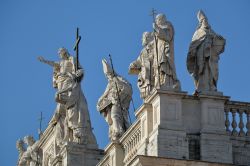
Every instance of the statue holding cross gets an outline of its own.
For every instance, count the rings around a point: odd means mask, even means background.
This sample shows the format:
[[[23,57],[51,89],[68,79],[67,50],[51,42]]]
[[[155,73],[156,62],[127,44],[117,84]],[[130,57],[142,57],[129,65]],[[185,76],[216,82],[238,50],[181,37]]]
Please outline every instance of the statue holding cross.
[[[154,22],[153,21],[154,39],[154,48],[155,46],[154,53],[154,63],[153,61],[154,71],[155,82],[154,86],[158,89],[158,88],[166,90],[172,90],[177,91],[181,90],[181,86],[179,81],[176,75],[176,72],[174,60],[174,28],[171,22],[169,22],[164,14],[157,14],[154,20],[155,13],[153,9],[152,15]]]
[[[156,15],[156,10],[152,9],[150,16],[152,16],[153,20],[153,32],[143,32],[142,43],[143,48],[140,54],[137,59],[130,64],[129,69],[129,74],[138,75],[137,83],[140,93],[141,98],[145,100],[153,91],[155,89],[159,89],[173,91],[181,91],[181,86],[179,80],[177,79],[174,61],[174,30],[173,26],[171,22],[167,21],[165,14],[160,14]]]
[[[50,123],[56,127],[57,137],[57,144],[59,145],[65,142],[76,142],[80,144],[86,143],[87,144],[96,144],[96,140],[92,132],[92,131],[86,98],[85,97],[81,89],[81,81],[84,75],[83,70],[79,63],[79,43],[81,39],[79,35],[79,30],[77,27],[77,34],[76,43],[74,49],[76,52],[76,58],[70,55],[66,48],[59,48],[58,53],[61,59],[59,62],[49,61],[41,57],[37,58],[42,62],[48,64],[54,68],[53,80],[53,84],[57,91],[55,97],[57,104],[56,108],[55,113],[50,122]]]

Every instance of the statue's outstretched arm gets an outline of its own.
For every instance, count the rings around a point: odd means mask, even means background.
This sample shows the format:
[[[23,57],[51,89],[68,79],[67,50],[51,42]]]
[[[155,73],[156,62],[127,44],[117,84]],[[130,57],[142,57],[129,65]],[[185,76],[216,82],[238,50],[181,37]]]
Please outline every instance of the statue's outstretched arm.
[[[130,62],[129,69],[129,73],[131,74],[135,74],[136,73],[137,75],[140,70],[142,66],[141,64],[142,62],[142,56],[143,52],[142,50],[139,56],[136,60],[131,63]]]
[[[38,59],[40,62],[47,64],[53,67],[55,67],[59,64],[53,61],[46,60],[41,56],[39,56]]]

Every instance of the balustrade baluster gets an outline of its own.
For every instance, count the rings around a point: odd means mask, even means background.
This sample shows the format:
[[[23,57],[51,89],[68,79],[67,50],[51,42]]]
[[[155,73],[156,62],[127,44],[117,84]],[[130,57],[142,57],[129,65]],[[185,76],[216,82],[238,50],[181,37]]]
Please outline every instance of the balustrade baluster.
[[[240,120],[239,125],[238,125],[240,129],[239,134],[239,136],[245,136],[245,133],[243,129],[244,128],[243,117],[244,110],[243,109],[239,109],[238,112],[239,112],[239,116]]]
[[[232,118],[232,124],[231,125],[233,129],[232,131],[232,135],[234,136],[238,136],[238,133],[236,129],[237,127],[237,123],[235,118],[237,111],[237,109],[231,109],[232,115],[233,120]]]
[[[135,142],[136,146],[138,142],[138,136],[137,138],[138,134],[136,131],[135,136]]]
[[[134,148],[135,144],[135,138],[133,134],[132,139],[132,150]]]
[[[127,154],[127,143],[125,143],[124,146],[124,151],[126,157]]]
[[[226,117],[225,124],[227,134],[230,135],[231,134],[231,130],[229,128],[230,124],[229,117],[229,113],[230,109],[229,108],[225,108],[225,113]]]
[[[137,135],[137,131],[135,134],[135,144],[136,146],[138,142]]]
[[[250,136],[250,109],[246,110],[245,111],[247,117],[247,121],[246,126],[247,130],[246,135],[249,136]]]
[[[131,144],[129,140],[128,143],[128,155],[131,149]]]
[[[140,142],[140,136],[139,138],[140,132],[141,131],[138,131],[137,138],[138,138],[138,142]]]

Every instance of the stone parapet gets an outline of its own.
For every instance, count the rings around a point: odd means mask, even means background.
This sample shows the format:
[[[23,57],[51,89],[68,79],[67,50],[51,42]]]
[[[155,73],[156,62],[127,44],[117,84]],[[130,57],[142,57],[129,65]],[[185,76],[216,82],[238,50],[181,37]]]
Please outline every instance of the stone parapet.
[[[235,136],[231,136],[232,147],[233,159],[233,163],[236,165],[245,165],[249,166],[250,164],[250,137],[243,137]]]
[[[239,120],[244,122],[246,129],[248,129],[249,119],[248,113],[249,107],[249,103],[231,102],[227,96],[204,94],[197,96],[189,95],[185,92],[179,92],[156,90],[150,96],[145,99],[145,103],[135,111],[136,120],[123,135],[116,144],[112,142],[105,150],[105,156],[98,165],[101,166],[121,166],[134,165],[137,160],[142,157],[151,156],[146,160],[156,160],[152,165],[159,165],[157,159],[168,162],[178,166],[191,165],[225,165],[236,164],[249,165],[249,138],[247,134],[248,130],[244,131],[244,134],[240,134],[240,128],[236,130],[238,135],[227,132],[227,120],[235,120],[226,116],[228,110],[237,109],[239,114],[244,110],[245,116],[245,120],[239,116]],[[114,155],[114,151],[119,151],[119,155]],[[239,124],[242,122],[230,122]]]
[[[181,159],[183,160],[171,158],[158,157],[152,156],[144,156],[138,155],[140,156],[137,156],[127,165],[132,166],[233,166],[232,164],[228,164],[220,163],[209,162],[194,160],[187,160]]]

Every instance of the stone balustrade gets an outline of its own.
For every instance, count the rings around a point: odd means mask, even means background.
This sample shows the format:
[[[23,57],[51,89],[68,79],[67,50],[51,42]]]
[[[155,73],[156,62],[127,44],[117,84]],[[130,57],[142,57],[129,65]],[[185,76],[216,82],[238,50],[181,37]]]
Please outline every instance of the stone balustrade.
[[[134,157],[137,153],[138,147],[140,144],[142,137],[141,121],[139,119],[137,122],[133,124],[126,133],[120,140],[121,143],[124,150],[124,163],[126,163]]]
[[[229,135],[234,136],[241,136],[239,137],[249,136],[250,138],[250,103],[233,101],[228,101],[225,106],[225,123],[226,131]]]
[[[115,142],[111,142],[105,149],[105,153],[106,153],[102,160],[99,162],[97,166],[118,166],[123,165],[129,161],[133,159],[133,157],[137,155],[137,150],[141,143],[142,134],[141,133],[141,120],[137,120],[136,122],[132,124],[129,128],[119,140],[120,141]]]
[[[109,155],[106,155],[102,160],[101,165],[104,166],[112,166],[111,160]]]

